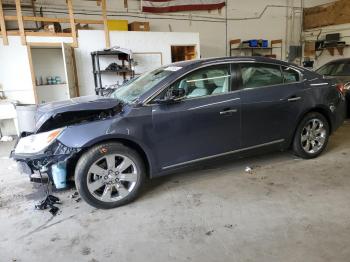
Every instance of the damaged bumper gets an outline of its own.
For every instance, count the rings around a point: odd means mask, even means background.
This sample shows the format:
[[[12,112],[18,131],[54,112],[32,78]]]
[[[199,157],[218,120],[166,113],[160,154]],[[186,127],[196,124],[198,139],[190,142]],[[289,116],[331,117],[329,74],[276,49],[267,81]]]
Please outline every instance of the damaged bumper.
[[[19,154],[12,150],[10,157],[14,159],[17,163],[19,172],[29,176],[32,182],[42,182],[42,177],[38,178],[37,174],[47,174],[51,181],[56,181],[53,178],[53,167],[60,165],[65,167],[66,179],[67,179],[74,173],[72,172],[78,153],[82,150],[79,148],[71,148],[64,145],[60,141],[56,140],[41,154]],[[60,185],[55,184],[58,189]]]

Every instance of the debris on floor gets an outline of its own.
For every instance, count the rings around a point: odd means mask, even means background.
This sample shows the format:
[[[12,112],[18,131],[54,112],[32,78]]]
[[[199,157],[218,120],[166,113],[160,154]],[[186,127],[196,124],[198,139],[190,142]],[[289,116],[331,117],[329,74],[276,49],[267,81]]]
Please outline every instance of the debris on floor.
[[[61,204],[60,200],[59,198],[52,195],[47,195],[47,197],[39,203],[40,204],[35,205],[35,209],[42,210],[46,210],[49,206],[50,208],[49,212],[54,216],[58,213],[59,209],[59,208],[53,205],[57,204]]]
[[[207,236],[213,235],[211,234],[215,231],[213,230],[211,230],[205,233]]]
[[[68,198],[75,199],[75,203],[76,201],[77,203],[81,201],[81,197],[80,197],[78,192],[76,190],[72,195],[68,196],[70,197]]]
[[[1,142],[8,142],[13,141],[13,137],[9,136],[2,136],[0,139]]]
[[[253,173],[253,169],[251,167],[247,166],[245,169],[245,172],[251,174]]]
[[[73,199],[78,197],[79,195],[79,194],[76,190],[74,193],[69,196],[69,198]]]

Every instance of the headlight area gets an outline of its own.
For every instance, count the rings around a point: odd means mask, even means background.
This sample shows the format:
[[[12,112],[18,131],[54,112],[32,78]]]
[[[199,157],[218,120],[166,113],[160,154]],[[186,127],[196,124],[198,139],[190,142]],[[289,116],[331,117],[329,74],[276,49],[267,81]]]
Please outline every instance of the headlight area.
[[[57,129],[51,131],[23,137],[19,140],[17,146],[10,156],[17,161],[21,173],[28,174],[32,182],[42,182],[42,174],[47,175],[54,184],[57,189],[66,187],[66,181],[71,175],[77,158],[77,154],[82,150],[79,148],[69,148],[63,144],[57,139],[64,129]]]
[[[48,148],[56,139],[59,135],[63,132],[64,128],[59,128],[61,129],[57,129],[46,132],[35,134],[20,138],[15,148],[14,154],[18,155],[36,155],[44,153],[44,150]]]

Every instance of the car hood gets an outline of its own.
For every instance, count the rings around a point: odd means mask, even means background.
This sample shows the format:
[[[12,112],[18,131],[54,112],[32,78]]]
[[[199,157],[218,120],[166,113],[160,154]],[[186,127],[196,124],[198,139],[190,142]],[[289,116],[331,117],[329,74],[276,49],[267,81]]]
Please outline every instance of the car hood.
[[[113,114],[121,112],[123,106],[122,102],[116,99],[112,98],[104,97],[94,95],[92,96],[84,96],[67,100],[48,103],[43,104],[38,106],[36,111],[35,120],[35,132],[44,131],[47,130],[42,130],[45,125],[45,129],[50,129],[49,125],[53,127],[51,129],[76,123],[88,120],[93,119],[96,114],[102,117],[106,117],[113,112]],[[103,112],[103,116],[99,115]],[[53,123],[47,123],[51,121]],[[58,123],[59,120],[62,123]]]

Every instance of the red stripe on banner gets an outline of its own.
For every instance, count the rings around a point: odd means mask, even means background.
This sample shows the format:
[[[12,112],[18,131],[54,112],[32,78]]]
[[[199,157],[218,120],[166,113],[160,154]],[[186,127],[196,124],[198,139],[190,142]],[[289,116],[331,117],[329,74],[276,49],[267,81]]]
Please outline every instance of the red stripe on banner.
[[[207,10],[221,9],[222,8],[225,6],[225,3],[218,3],[220,4],[216,4],[190,5],[181,5],[177,6],[161,7],[147,7],[143,6],[142,9],[143,12],[158,13],[171,12],[188,11]]]

